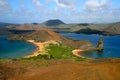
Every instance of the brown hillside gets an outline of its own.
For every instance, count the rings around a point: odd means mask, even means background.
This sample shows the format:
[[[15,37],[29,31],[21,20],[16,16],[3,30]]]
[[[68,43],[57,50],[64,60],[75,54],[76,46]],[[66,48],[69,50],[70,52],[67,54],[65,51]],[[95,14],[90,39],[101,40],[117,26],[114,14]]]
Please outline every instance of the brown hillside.
[[[41,26],[37,25],[27,24],[22,24],[24,25],[15,26],[11,25],[7,26],[7,29],[10,30],[37,30],[41,29]]]
[[[20,39],[26,40],[30,40],[43,41],[41,42],[46,41],[53,40],[60,41],[65,45],[70,46],[76,48],[80,48],[85,49],[94,48],[92,44],[90,44],[92,43],[86,40],[82,40],[80,41],[74,40],[61,36],[57,33],[49,29],[41,28],[41,29],[29,34],[23,35],[16,35],[18,34],[13,35],[7,39],[12,40],[22,40]]]
[[[52,60],[48,61],[50,60],[44,61],[46,60],[28,61],[22,61],[12,60],[5,63],[1,63],[0,66],[0,80],[119,80],[120,78],[120,59],[96,59],[98,60],[94,60],[87,62],[77,62],[65,60],[55,60],[57,61]]]
[[[104,32],[105,31],[109,33],[118,34],[120,34],[120,22],[111,24],[106,28],[105,28]]]

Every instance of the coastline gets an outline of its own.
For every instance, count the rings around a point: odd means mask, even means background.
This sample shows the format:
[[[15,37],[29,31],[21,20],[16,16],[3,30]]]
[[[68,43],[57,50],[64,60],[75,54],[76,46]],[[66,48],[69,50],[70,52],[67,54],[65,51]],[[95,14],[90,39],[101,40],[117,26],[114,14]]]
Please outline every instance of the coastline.
[[[84,56],[80,55],[81,52],[85,52],[85,50],[80,49],[76,49],[72,51],[73,55],[78,56],[76,57],[86,58]]]
[[[33,40],[27,40],[27,42],[34,44],[37,48],[33,53],[24,57],[24,58],[28,58],[32,57],[37,56],[41,53],[38,52],[43,51],[44,46],[42,45],[45,43],[40,42],[36,42]],[[73,55],[77,56],[78,57],[85,58],[85,57],[80,55],[80,53],[85,51],[86,50],[76,49],[72,51]]]
[[[24,57],[24,58],[28,58],[36,56],[38,56],[40,51],[43,49],[43,46],[41,42],[36,42],[33,40],[27,40],[27,42],[34,44],[37,48],[33,53]]]

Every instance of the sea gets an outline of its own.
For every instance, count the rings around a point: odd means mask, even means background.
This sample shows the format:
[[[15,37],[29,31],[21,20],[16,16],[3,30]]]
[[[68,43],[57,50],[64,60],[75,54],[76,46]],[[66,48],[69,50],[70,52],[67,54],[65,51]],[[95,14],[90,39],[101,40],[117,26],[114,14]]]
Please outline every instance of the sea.
[[[69,33],[60,33],[60,35],[70,38],[74,39],[75,40],[90,40],[88,41],[92,42],[92,44],[96,47],[100,38],[102,37],[104,40],[104,50],[102,51],[89,51],[81,53],[80,54],[80,55],[90,58],[120,58],[120,35],[112,36],[105,36],[97,34],[87,35],[89,34],[83,34]]]
[[[90,58],[120,58],[120,35],[112,36],[106,36],[95,34],[90,35],[86,34],[82,34],[70,33],[59,33],[60,35],[76,40],[88,40],[92,43],[93,43],[94,46],[96,46],[98,42],[101,37],[104,39],[104,50],[99,52],[100,51],[89,51],[81,53],[80,54],[80,55]],[[7,36],[5,34],[4,36],[0,36],[0,58],[20,58],[28,55],[32,53],[36,50],[36,46],[32,44],[25,41],[14,40],[10,41],[12,40],[6,40]]]
[[[3,60],[3,58],[7,59],[16,58],[20,58],[28,55],[33,53],[36,49],[36,46],[30,43],[25,41],[13,40],[7,40],[5,39],[9,36],[5,35],[4,36],[0,36],[0,58],[2,58]]]

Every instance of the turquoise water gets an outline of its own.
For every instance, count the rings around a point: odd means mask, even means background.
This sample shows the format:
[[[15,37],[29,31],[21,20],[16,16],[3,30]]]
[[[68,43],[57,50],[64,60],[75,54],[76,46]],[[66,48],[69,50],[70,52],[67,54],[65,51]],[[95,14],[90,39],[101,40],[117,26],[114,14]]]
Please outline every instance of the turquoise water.
[[[36,46],[30,43],[23,41],[14,41],[6,40],[6,37],[8,36],[0,36],[0,58],[18,58],[23,57],[30,54],[35,51],[36,47]]]
[[[96,46],[101,36],[102,37],[104,38],[104,50],[101,52],[94,51],[81,53],[79,54],[82,55],[86,57],[93,58],[120,58],[120,36],[119,35],[117,36],[109,36],[95,35],[97,34],[93,35],[80,34],[70,33],[60,33],[61,35],[77,40],[90,40],[94,45],[95,46]]]
[[[94,45],[95,46],[96,46],[98,42],[100,37],[103,37],[104,39],[104,50],[101,52],[94,51],[81,53],[79,54],[82,55],[86,57],[93,58],[120,58],[120,36],[110,36],[94,35],[79,34],[71,33],[60,33],[61,35],[77,40],[90,40]],[[30,43],[23,41],[12,41],[6,40],[4,39],[8,36],[0,36],[0,58],[18,58],[23,57],[30,54],[35,51],[36,47],[36,46]]]

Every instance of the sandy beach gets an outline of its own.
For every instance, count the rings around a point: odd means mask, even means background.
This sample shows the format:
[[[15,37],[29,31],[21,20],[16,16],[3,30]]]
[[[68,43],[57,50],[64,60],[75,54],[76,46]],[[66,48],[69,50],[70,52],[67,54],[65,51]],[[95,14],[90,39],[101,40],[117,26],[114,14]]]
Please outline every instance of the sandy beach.
[[[81,56],[80,53],[86,51],[81,49],[80,49],[76,49],[72,51],[73,55],[75,55],[75,56],[84,58],[84,56]]]
[[[43,45],[47,43],[48,44],[50,43],[48,42],[42,42],[44,43],[40,42],[36,42],[33,40],[27,40],[27,42],[29,42],[37,46],[37,48],[33,53],[29,55],[24,57],[25,58],[27,58],[37,56],[41,53],[38,52],[44,52],[42,51],[46,52],[44,50],[44,46]],[[86,51],[81,49],[80,49],[76,49],[72,51],[73,55],[75,55],[75,56],[84,58],[84,56],[81,56],[80,53]],[[55,42],[51,41],[49,42],[53,42],[53,43]]]
[[[29,55],[24,57],[25,58],[33,57],[34,56],[38,56],[40,51],[44,50],[43,49],[43,44],[40,42],[36,42],[33,40],[27,40],[27,42],[29,42],[35,45],[36,45],[37,48],[33,53]]]

